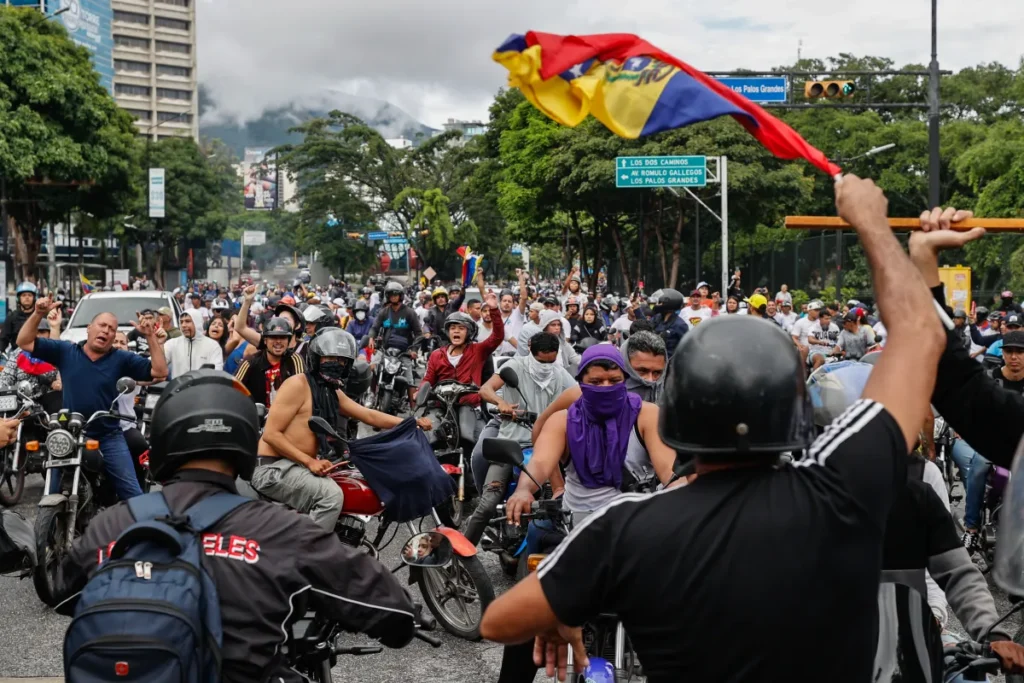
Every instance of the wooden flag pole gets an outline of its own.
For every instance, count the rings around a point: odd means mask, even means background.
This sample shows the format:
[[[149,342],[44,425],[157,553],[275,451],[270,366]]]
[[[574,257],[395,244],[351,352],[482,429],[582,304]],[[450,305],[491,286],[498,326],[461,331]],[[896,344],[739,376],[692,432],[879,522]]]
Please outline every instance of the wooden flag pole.
[[[822,230],[853,229],[851,225],[838,217],[820,216],[786,216],[785,225],[786,229],[811,230]],[[977,227],[982,227],[991,232],[1024,232],[1024,219],[990,218],[974,218],[952,224],[952,229],[964,231]],[[896,230],[915,230],[920,228],[920,218],[889,218],[890,227]]]

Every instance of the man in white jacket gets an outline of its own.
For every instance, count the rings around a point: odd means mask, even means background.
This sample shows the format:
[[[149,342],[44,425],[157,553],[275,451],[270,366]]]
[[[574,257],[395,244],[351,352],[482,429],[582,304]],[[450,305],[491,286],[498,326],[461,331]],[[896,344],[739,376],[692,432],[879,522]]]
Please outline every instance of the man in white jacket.
[[[190,309],[182,312],[179,320],[182,335],[166,342],[164,350],[169,368],[169,378],[172,379],[192,370],[199,369],[206,363],[218,370],[223,370],[223,353],[220,345],[214,340],[204,335],[201,316],[195,311]]]

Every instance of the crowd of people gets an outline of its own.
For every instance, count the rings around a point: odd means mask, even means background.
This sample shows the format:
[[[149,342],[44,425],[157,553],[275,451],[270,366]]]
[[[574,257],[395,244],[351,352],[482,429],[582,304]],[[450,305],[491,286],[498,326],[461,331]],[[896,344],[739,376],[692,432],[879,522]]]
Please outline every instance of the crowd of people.
[[[836,185],[837,212],[856,229],[872,272],[876,304],[811,300],[796,309],[788,286],[742,294],[737,270],[724,300],[701,281],[686,295],[671,288],[621,297],[597,287],[590,292],[575,268],[560,282],[538,280],[519,270],[513,282],[488,284],[481,269],[472,285],[407,285],[375,277],[359,287],[334,279],[323,285],[198,286],[174,292],[183,312],[142,310],[126,336],[111,314],[96,315],[81,346],[52,339],[54,301],[25,297],[23,325],[13,334],[28,363],[42,363],[36,382],[64,382],[63,406],[84,413],[111,405],[114,379],[171,380],[154,412],[150,466],[174,515],[217,492],[236,492],[236,476],[307,517],[255,502],[222,516],[210,530],[257,542],[259,564],[207,558],[224,604],[224,680],[297,680],[277,656],[283,622],[311,607],[395,647],[408,643],[416,624],[415,609],[400,584],[373,559],[341,545],[333,535],[345,498],[329,478],[328,443],[306,425],[319,416],[338,431],[346,419],[387,431],[404,420],[369,408],[343,391],[358,359],[374,364],[387,349],[402,351],[411,407],[424,389],[452,379],[480,387],[461,399],[459,421],[476,501],[463,529],[471,544],[481,543],[500,503],[509,524],[526,526],[526,552],[547,554],[544,562],[486,609],[480,635],[504,645],[500,681],[533,681],[539,666],[564,674],[568,646],[578,668],[588,662],[580,627],[603,612],[618,615],[649,681],[818,679],[840,681],[901,680],[930,680],[931,635],[938,639],[950,608],[973,639],[987,640],[1004,671],[1024,673],[1024,649],[1000,626],[988,585],[971,559],[985,467],[1009,464],[1024,427],[1024,336],[1019,309],[1008,292],[997,311],[935,313],[946,301],[937,277],[937,253],[982,236],[949,228],[970,213],[939,209],[923,213],[907,257],[888,226],[885,195],[872,183],[849,175]],[[132,523],[128,508],[119,505],[96,518],[65,562],[65,612],[104,560],[102,549]],[[953,452],[966,488],[965,535],[956,536],[941,474],[927,458],[932,404],[960,438]],[[864,387],[826,411],[812,401],[807,376],[844,359],[863,369]],[[138,497],[120,424],[96,432],[120,499]],[[512,466],[485,459],[486,441],[495,436],[533,449],[517,481]],[[561,501],[571,534],[547,520],[525,521],[541,492]],[[415,425],[428,432],[436,426],[421,414]],[[856,363],[881,348],[875,365]],[[908,622],[920,637],[905,641]],[[256,405],[268,408],[264,425]]]

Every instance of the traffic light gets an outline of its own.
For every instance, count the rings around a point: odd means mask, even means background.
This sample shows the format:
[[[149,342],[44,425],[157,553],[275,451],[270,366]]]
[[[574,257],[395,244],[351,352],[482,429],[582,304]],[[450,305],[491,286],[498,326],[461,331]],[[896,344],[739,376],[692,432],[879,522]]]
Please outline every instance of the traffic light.
[[[851,96],[855,91],[855,85],[853,81],[840,80],[842,81],[809,81],[805,83],[805,97],[810,99],[823,98],[839,98]]]

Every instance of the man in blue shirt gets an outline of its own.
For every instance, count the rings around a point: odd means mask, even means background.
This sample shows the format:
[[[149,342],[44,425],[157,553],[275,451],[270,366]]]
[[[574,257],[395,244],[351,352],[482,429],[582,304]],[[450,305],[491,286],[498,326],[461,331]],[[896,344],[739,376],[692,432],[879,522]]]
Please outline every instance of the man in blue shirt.
[[[35,332],[40,322],[56,304],[49,297],[37,301],[35,309],[18,336],[17,343],[21,349],[55,366],[60,370],[64,387],[62,407],[89,417],[95,412],[109,410],[117,396],[116,381],[124,375],[139,381],[161,381],[167,377],[168,371],[161,342],[156,335],[152,318],[145,317],[139,322],[131,321],[132,325],[148,342],[152,360],[147,360],[133,353],[113,348],[118,322],[114,313],[99,313],[88,325],[86,341],[78,344],[36,337]],[[118,420],[96,420],[90,427],[87,435],[99,441],[105,467],[119,498],[125,500],[142,493],[129,450]],[[51,482],[51,494],[60,484],[55,476]]]

